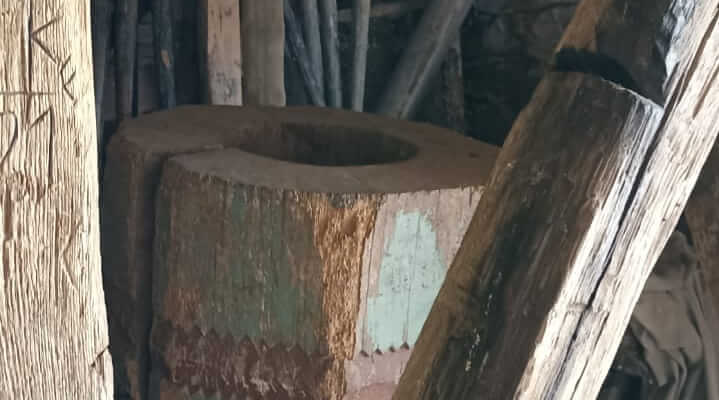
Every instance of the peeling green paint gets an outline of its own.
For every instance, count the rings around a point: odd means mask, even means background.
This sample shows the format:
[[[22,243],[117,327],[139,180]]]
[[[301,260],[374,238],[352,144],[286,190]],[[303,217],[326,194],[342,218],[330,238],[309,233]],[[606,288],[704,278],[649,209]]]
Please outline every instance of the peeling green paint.
[[[415,343],[445,276],[447,267],[442,260],[437,241],[437,236],[431,221],[426,215],[416,211],[407,213],[401,212],[396,215],[394,222],[394,230],[391,237],[387,239],[379,273],[376,294],[367,299],[367,332],[376,349],[385,350],[391,347],[397,348],[406,342],[411,346]]]

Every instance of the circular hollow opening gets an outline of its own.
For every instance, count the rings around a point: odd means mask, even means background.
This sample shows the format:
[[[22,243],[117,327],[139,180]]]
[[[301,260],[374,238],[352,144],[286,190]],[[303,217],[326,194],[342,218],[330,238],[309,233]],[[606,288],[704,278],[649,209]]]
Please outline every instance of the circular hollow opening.
[[[382,133],[366,129],[343,127],[309,126],[296,124],[284,124],[278,129],[268,129],[261,132],[253,132],[247,135],[238,148],[243,151],[270,158],[295,163],[322,166],[359,166],[394,163],[408,160],[415,156],[419,149],[413,144]]]

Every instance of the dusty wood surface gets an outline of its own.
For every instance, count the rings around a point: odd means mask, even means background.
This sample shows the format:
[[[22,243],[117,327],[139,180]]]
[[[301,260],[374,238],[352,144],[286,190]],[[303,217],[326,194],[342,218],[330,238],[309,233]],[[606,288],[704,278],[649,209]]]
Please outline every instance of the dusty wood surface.
[[[175,58],[173,24],[174,26],[172,0],[152,0],[152,5],[155,66],[157,83],[159,94],[160,106],[163,108],[172,108],[177,104],[175,81]]]
[[[198,45],[200,49],[201,78],[203,82],[203,103],[226,105],[242,105],[242,44],[240,38],[240,3],[236,0],[200,0],[200,21],[198,25],[200,32]]]
[[[285,28],[283,6],[283,0],[241,0],[241,21],[243,76],[243,100],[246,104],[259,105],[283,106],[286,102],[284,83],[284,64]]]
[[[480,395],[488,399],[521,398],[595,398],[613,358],[645,280],[670,235],[716,137],[715,125],[719,99],[713,87],[719,36],[715,26],[717,1],[661,2],[664,13],[657,9],[661,4],[622,6],[622,1],[584,1],[571,24],[583,30],[568,29],[564,42],[592,42],[572,39],[571,35],[604,35],[603,27],[575,19],[604,14],[600,6],[624,11],[625,25],[609,24],[612,33],[629,39],[652,32],[667,41],[662,49],[679,63],[644,63],[644,73],[658,78],[636,85],[659,99],[669,99],[664,107],[589,74],[553,72],[546,76],[511,131],[466,237],[429,317],[394,398],[466,398]],[[606,78],[623,82],[601,65],[579,58],[583,62],[565,67],[601,74]],[[678,29],[656,26],[679,17],[678,12],[687,23]],[[634,54],[615,61],[620,65],[641,65]],[[644,20],[645,9],[653,9],[653,25]]]
[[[418,25],[391,76],[377,108],[378,113],[397,118],[407,119],[412,117],[431,85],[445,59],[449,48],[459,38],[459,30],[473,3],[473,0],[431,0],[425,9]]]
[[[351,96],[350,106],[352,110],[360,112],[364,110],[364,101],[365,81],[367,66],[367,59],[371,5],[371,0],[354,0],[353,12],[354,16],[353,44],[352,83],[350,94]]]
[[[106,314],[102,285],[99,241],[97,150],[92,61],[90,6],[89,1],[18,1],[1,0],[0,5],[0,174],[0,233],[2,269],[0,282],[0,399],[112,399],[113,374],[108,345]]]
[[[118,0],[116,4],[115,13],[115,25],[116,97],[117,116],[119,120],[124,119],[133,115],[133,107],[135,95],[136,50],[138,18],[138,0]]]
[[[719,146],[715,145],[710,154],[685,209],[686,220],[705,280],[714,297],[714,304],[719,307]]]
[[[103,206],[103,239],[111,329],[118,367],[132,372],[142,358],[146,364],[147,331],[150,326],[150,289],[157,296],[153,355],[183,379],[191,379],[186,367],[195,353],[180,353],[184,345],[218,356],[196,370],[199,382],[183,388],[185,380],[167,381],[161,368],[155,371],[152,387],[167,396],[215,388],[240,391],[235,376],[224,384],[215,379],[220,355],[253,354],[264,357],[259,364],[282,372],[281,366],[308,359],[321,371],[329,362],[333,369],[312,389],[339,393],[358,390],[364,385],[394,385],[407,357],[391,357],[391,350],[411,346],[419,329],[423,306],[425,316],[434,294],[437,273],[443,274],[456,249],[498,150],[440,128],[329,109],[303,108],[258,109],[246,106],[240,109],[232,107],[180,107],[168,113],[154,113],[126,123],[110,144],[105,193],[127,193],[131,196],[109,196]],[[228,291],[234,281],[220,279],[186,291],[180,289],[192,283],[184,272],[151,283],[153,237],[158,244],[170,234],[177,238],[167,241],[167,251],[159,252],[173,259],[186,250],[203,259],[192,271],[205,271],[204,247],[196,243],[186,249],[177,245],[207,228],[202,240],[218,240],[218,266],[229,261],[222,254],[233,254],[252,266],[264,265],[274,258],[284,269],[299,262],[307,267],[298,278],[307,289],[268,291],[267,313],[260,313],[256,302],[263,291],[243,290]],[[186,198],[185,205],[172,200],[173,210],[205,207],[201,214],[172,213],[173,225],[188,223],[193,214],[203,222],[194,229],[159,229],[155,235],[155,197],[164,165],[169,169],[172,158],[176,180],[165,180],[163,196]],[[313,131],[301,128],[321,121],[323,132],[348,140],[349,146],[329,145],[338,152],[314,158],[302,140]],[[208,310],[207,319],[188,316],[184,305],[171,299],[197,292],[193,307]],[[240,295],[248,302],[240,308],[247,323],[236,324],[241,315],[227,316],[213,306],[238,301]],[[412,150],[391,141],[380,141],[374,130],[420,145],[421,157],[411,158]],[[398,164],[382,164],[361,168],[337,165],[389,161],[398,154],[411,160]],[[386,309],[404,304],[415,316],[387,319]],[[186,271],[199,259],[183,257],[179,264],[156,264]],[[281,244],[262,245],[269,235],[283,239],[294,250],[287,254]],[[407,287],[391,285],[394,272],[412,277]],[[345,310],[347,283],[358,293],[350,311]],[[266,339],[267,348],[242,340],[243,332]],[[357,275],[340,283],[332,273],[350,269]],[[278,341],[301,345],[287,354],[275,346]],[[215,330],[201,341],[195,334],[194,326]],[[292,275],[261,268],[267,276],[284,280]],[[428,261],[419,270],[411,261],[415,252]],[[276,199],[268,209],[249,200],[261,198]],[[215,235],[223,224],[215,221],[227,215],[226,236]],[[279,163],[268,157],[293,158],[300,163]],[[325,275],[327,286],[317,294],[321,280],[307,278]],[[285,303],[301,295],[315,303]],[[326,166],[302,164],[308,157]],[[298,142],[279,140],[283,131]],[[237,147],[268,156],[260,157],[239,151]],[[307,329],[295,330],[302,315]],[[232,195],[237,208],[224,208]],[[373,213],[372,227],[361,221]],[[256,238],[239,247],[231,243]],[[367,357],[376,350],[388,356]],[[250,253],[239,249],[247,245],[255,249]],[[297,228],[289,239],[282,233]],[[365,241],[356,238],[374,232]],[[372,370],[392,373],[371,375]],[[446,168],[434,168],[440,160]],[[408,301],[410,293],[420,301]],[[249,225],[263,228],[246,231]],[[206,297],[211,289],[217,296]],[[367,123],[376,128],[367,132]],[[197,181],[199,175],[210,179]]]
[[[324,61],[325,84],[327,95],[327,102],[330,107],[341,108],[343,103],[342,90],[342,82],[339,51],[339,45],[337,19],[337,0],[319,0],[320,22]]]

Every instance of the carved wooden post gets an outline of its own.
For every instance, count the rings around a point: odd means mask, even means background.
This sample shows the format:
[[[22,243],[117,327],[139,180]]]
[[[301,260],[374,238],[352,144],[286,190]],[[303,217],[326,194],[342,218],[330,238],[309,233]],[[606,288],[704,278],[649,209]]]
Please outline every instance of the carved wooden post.
[[[580,4],[559,48],[564,49],[557,58],[559,72],[549,72],[516,122],[501,152],[487,190],[421,334],[394,399],[459,399],[479,397],[486,399],[595,399],[646,279],[674,227],[718,132],[719,93],[715,86],[719,41],[716,0],[655,1],[587,0]],[[571,51],[572,47],[599,53]]]
[[[99,241],[97,154],[89,1],[39,0],[16,1],[0,0],[0,213],[0,397],[10,399],[111,399],[113,375],[108,345],[106,314],[102,286]]]

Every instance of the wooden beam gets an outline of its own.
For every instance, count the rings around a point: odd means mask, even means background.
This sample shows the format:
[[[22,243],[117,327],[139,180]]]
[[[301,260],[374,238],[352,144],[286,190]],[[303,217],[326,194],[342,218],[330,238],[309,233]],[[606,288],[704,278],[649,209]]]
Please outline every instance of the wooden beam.
[[[285,29],[283,6],[283,0],[241,0],[241,20],[243,79],[243,99],[246,104],[284,106],[286,102],[284,83],[284,63]]]
[[[290,0],[284,0],[284,8],[286,27],[286,35],[291,51],[291,55],[297,63],[307,90],[309,94],[313,104],[321,107],[325,106],[324,96],[321,83],[322,76],[317,74],[318,72],[312,64],[311,58],[306,47],[303,39],[299,21],[295,14]]]
[[[641,289],[675,225],[716,137],[719,118],[719,92],[714,88],[719,50],[716,0],[674,1],[585,0],[578,8],[562,42],[589,50],[601,49],[601,54],[564,51],[562,72],[550,72],[540,84],[531,101],[515,123],[495,165],[492,177],[461,247],[429,315],[394,399],[454,399],[480,397],[487,399],[595,399],[613,359]],[[611,81],[628,81],[640,91],[658,100],[658,104]],[[610,51],[612,42],[621,47],[634,45],[634,52]],[[665,59],[645,58],[663,53]],[[668,22],[682,19],[683,26]]]
[[[153,24],[155,62],[159,91],[160,106],[165,109],[175,107],[177,103],[175,81],[175,58],[173,29],[174,21],[172,13],[172,4],[171,0],[152,0]]]
[[[433,78],[435,78],[447,54],[449,48],[459,35],[459,30],[473,3],[473,0],[432,0],[428,4],[418,25],[415,32],[388,82],[388,86],[379,102],[378,113],[401,119],[411,118],[428,89]]]
[[[370,18],[371,0],[354,0],[354,6],[353,10],[355,19],[353,32],[354,46],[352,69],[351,109],[359,112],[363,111],[364,105],[364,100],[365,82],[367,63],[368,41]]]
[[[302,7],[302,13],[305,21],[302,25],[304,29],[304,42],[306,45],[313,76],[317,77],[317,81],[319,85],[320,91],[324,102],[325,91],[324,84],[324,73],[322,49],[322,44],[320,32],[320,22],[318,4],[318,0],[302,0],[300,3]]]
[[[236,0],[200,0],[199,44],[202,85],[202,101],[207,104],[230,105],[242,105],[242,47],[240,37],[241,32],[240,23],[240,3]]]
[[[115,29],[115,54],[116,66],[115,70],[116,78],[116,94],[117,98],[116,103],[118,121],[133,116],[133,109],[135,89],[136,56],[137,42],[138,10],[138,0],[118,0],[116,4]]]
[[[0,182],[0,265],[0,397],[7,399],[113,399],[113,373],[108,344],[107,320],[102,284],[99,242],[97,149],[89,1],[37,0],[16,1],[0,0]]]
[[[338,108],[342,108],[342,82],[340,68],[339,45],[337,21],[337,0],[319,0],[321,22],[320,24],[322,36],[323,54],[325,58],[325,64],[326,84],[328,104],[332,107]]]
[[[461,133],[466,133],[465,108],[465,100],[461,44],[459,36],[449,49],[446,59],[442,65],[438,78],[434,84],[431,93],[426,98],[421,112],[423,119],[430,123],[448,128]]]

